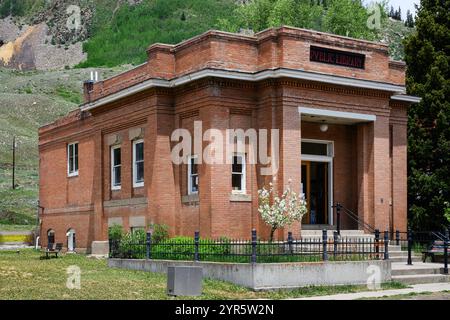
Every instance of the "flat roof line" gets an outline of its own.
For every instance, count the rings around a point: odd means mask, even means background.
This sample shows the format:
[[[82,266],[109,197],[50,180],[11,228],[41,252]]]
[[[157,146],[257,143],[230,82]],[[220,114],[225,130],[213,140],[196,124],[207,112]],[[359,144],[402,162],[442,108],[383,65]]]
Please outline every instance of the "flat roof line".
[[[260,71],[255,73],[243,72],[220,69],[212,69],[208,68],[170,80],[162,79],[150,79],[94,101],[80,106],[81,110],[86,111],[106,104],[153,87],[158,87],[171,88],[183,85],[190,82],[204,78],[213,77],[254,82],[263,80],[283,77],[324,83],[344,86],[385,91],[396,93],[395,97],[401,98],[406,91],[404,86],[395,85],[387,83],[343,77],[299,70],[282,68]]]

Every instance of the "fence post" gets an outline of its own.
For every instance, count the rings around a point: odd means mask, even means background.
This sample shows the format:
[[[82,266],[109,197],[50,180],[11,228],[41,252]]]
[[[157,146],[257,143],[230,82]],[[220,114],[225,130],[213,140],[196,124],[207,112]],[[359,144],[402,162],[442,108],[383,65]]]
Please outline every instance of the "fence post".
[[[252,229],[252,237],[251,242],[252,246],[251,263],[256,263],[257,261],[257,238],[256,229]]]
[[[379,256],[379,247],[380,233],[379,229],[375,229],[375,252],[377,255],[378,258]]]
[[[409,227],[407,232],[408,236],[408,254],[407,263],[408,265],[412,265],[411,250],[412,252],[412,232],[410,228]]]
[[[341,205],[342,204],[338,203],[336,205],[336,210],[337,226],[337,232],[339,236],[340,234],[340,223]]]
[[[324,229],[322,231],[322,239],[323,253],[322,255],[323,261],[327,261],[328,260],[327,245],[327,231],[328,230]]]
[[[194,236],[194,245],[195,249],[194,256],[194,261],[199,261],[199,231],[195,231]]]
[[[289,253],[292,254],[293,254],[292,244],[293,244],[292,232],[288,232],[288,243]]]
[[[444,247],[444,274],[448,274],[448,250],[449,236],[449,232],[447,228],[445,232]]]
[[[109,258],[114,258],[113,254],[113,250],[112,245],[113,247],[113,241],[110,237],[109,242]]]
[[[146,237],[146,259],[151,259],[151,232],[147,232]]]
[[[334,246],[333,251],[333,256],[336,257],[337,253],[337,247],[338,239],[338,235],[337,231],[334,231],[333,236],[333,242]]]
[[[398,230],[396,230],[396,245],[398,246],[400,243],[400,231]]]
[[[388,260],[389,258],[388,243],[389,245],[389,233],[386,229],[386,231],[384,231],[384,260]]]

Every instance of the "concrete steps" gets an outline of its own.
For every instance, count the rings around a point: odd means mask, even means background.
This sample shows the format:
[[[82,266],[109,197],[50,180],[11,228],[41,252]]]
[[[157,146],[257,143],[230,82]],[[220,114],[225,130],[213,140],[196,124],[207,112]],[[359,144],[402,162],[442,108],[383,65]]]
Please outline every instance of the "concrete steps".
[[[414,259],[419,258],[417,257],[413,257],[413,265],[407,265],[405,260],[395,262],[391,260],[392,264],[391,263],[392,268],[391,272],[393,281],[400,282],[407,285],[429,283],[450,282],[450,275],[443,274],[443,265],[435,263],[424,263],[420,261],[415,262]]]
[[[408,285],[418,284],[431,283],[435,283],[450,282],[450,277],[449,275],[437,274],[418,274],[416,275],[400,275],[392,276],[392,280],[398,282]]]
[[[402,262],[406,264],[407,260],[407,258],[405,257],[395,257],[389,256],[389,260],[394,263],[400,263]],[[412,263],[417,263],[422,262],[422,257],[412,256]]]

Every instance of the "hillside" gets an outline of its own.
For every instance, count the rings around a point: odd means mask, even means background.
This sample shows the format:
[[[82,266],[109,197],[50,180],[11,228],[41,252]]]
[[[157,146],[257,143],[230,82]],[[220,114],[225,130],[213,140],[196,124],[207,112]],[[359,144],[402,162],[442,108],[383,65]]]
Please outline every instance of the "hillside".
[[[247,26],[240,19],[248,13],[241,4],[249,1],[219,0],[60,0],[0,0],[0,229],[29,228],[35,221],[38,192],[38,169],[37,132],[38,127],[66,114],[81,102],[82,81],[88,79],[90,70],[99,70],[103,77],[108,77],[146,60],[145,49],[154,42],[176,43],[212,28],[235,31]],[[403,23],[385,18],[380,31],[369,35],[389,45],[392,58],[398,60],[403,58],[402,39],[414,30],[405,27]],[[16,190],[11,190],[11,169],[12,157],[11,146],[13,136],[17,136],[18,146],[17,153]],[[70,29],[67,24],[74,11],[66,12],[71,5],[79,6],[81,19],[76,29]],[[268,15],[255,31],[274,23]],[[325,20],[324,24],[316,24],[318,30],[329,31]],[[298,26],[306,26],[294,19],[291,24]],[[325,11],[317,13],[325,17]]]
[[[4,69],[0,69],[0,229],[24,228],[12,225],[29,225],[35,223],[35,218],[38,193],[38,164],[37,135],[38,127],[66,114],[71,110],[75,109],[81,101],[82,89],[82,81],[88,78],[91,69],[78,69],[55,71],[38,71],[22,72]],[[16,160],[16,190],[11,190],[12,180],[12,145],[14,135],[17,143]],[[111,69],[97,69],[103,77],[109,77],[126,69],[131,66],[124,66]],[[9,226],[1,226],[5,224]]]

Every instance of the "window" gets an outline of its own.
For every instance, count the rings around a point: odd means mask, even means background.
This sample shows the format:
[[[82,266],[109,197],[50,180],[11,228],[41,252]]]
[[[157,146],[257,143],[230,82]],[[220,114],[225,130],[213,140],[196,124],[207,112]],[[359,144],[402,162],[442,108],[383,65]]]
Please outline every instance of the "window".
[[[111,189],[114,190],[119,190],[121,187],[121,147],[119,146],[115,146],[111,147]]]
[[[198,165],[197,160],[199,158],[195,155],[193,155],[189,157],[188,168],[188,194],[194,194],[198,193],[198,186],[199,182],[198,173]]]
[[[68,176],[74,176],[78,175],[78,143],[70,143],[67,148],[68,156]]]
[[[311,140],[303,139],[301,143],[301,151],[302,155],[323,156],[333,157],[333,146],[332,142],[317,140]]]
[[[143,140],[137,140],[133,142],[133,187],[142,187],[144,184],[144,144]]]
[[[132,234],[138,232],[140,231],[138,230],[140,230],[145,233],[145,228],[143,227],[130,227],[130,230]]]
[[[245,193],[245,154],[234,154],[233,156],[232,167],[232,188],[233,192],[244,193]]]

